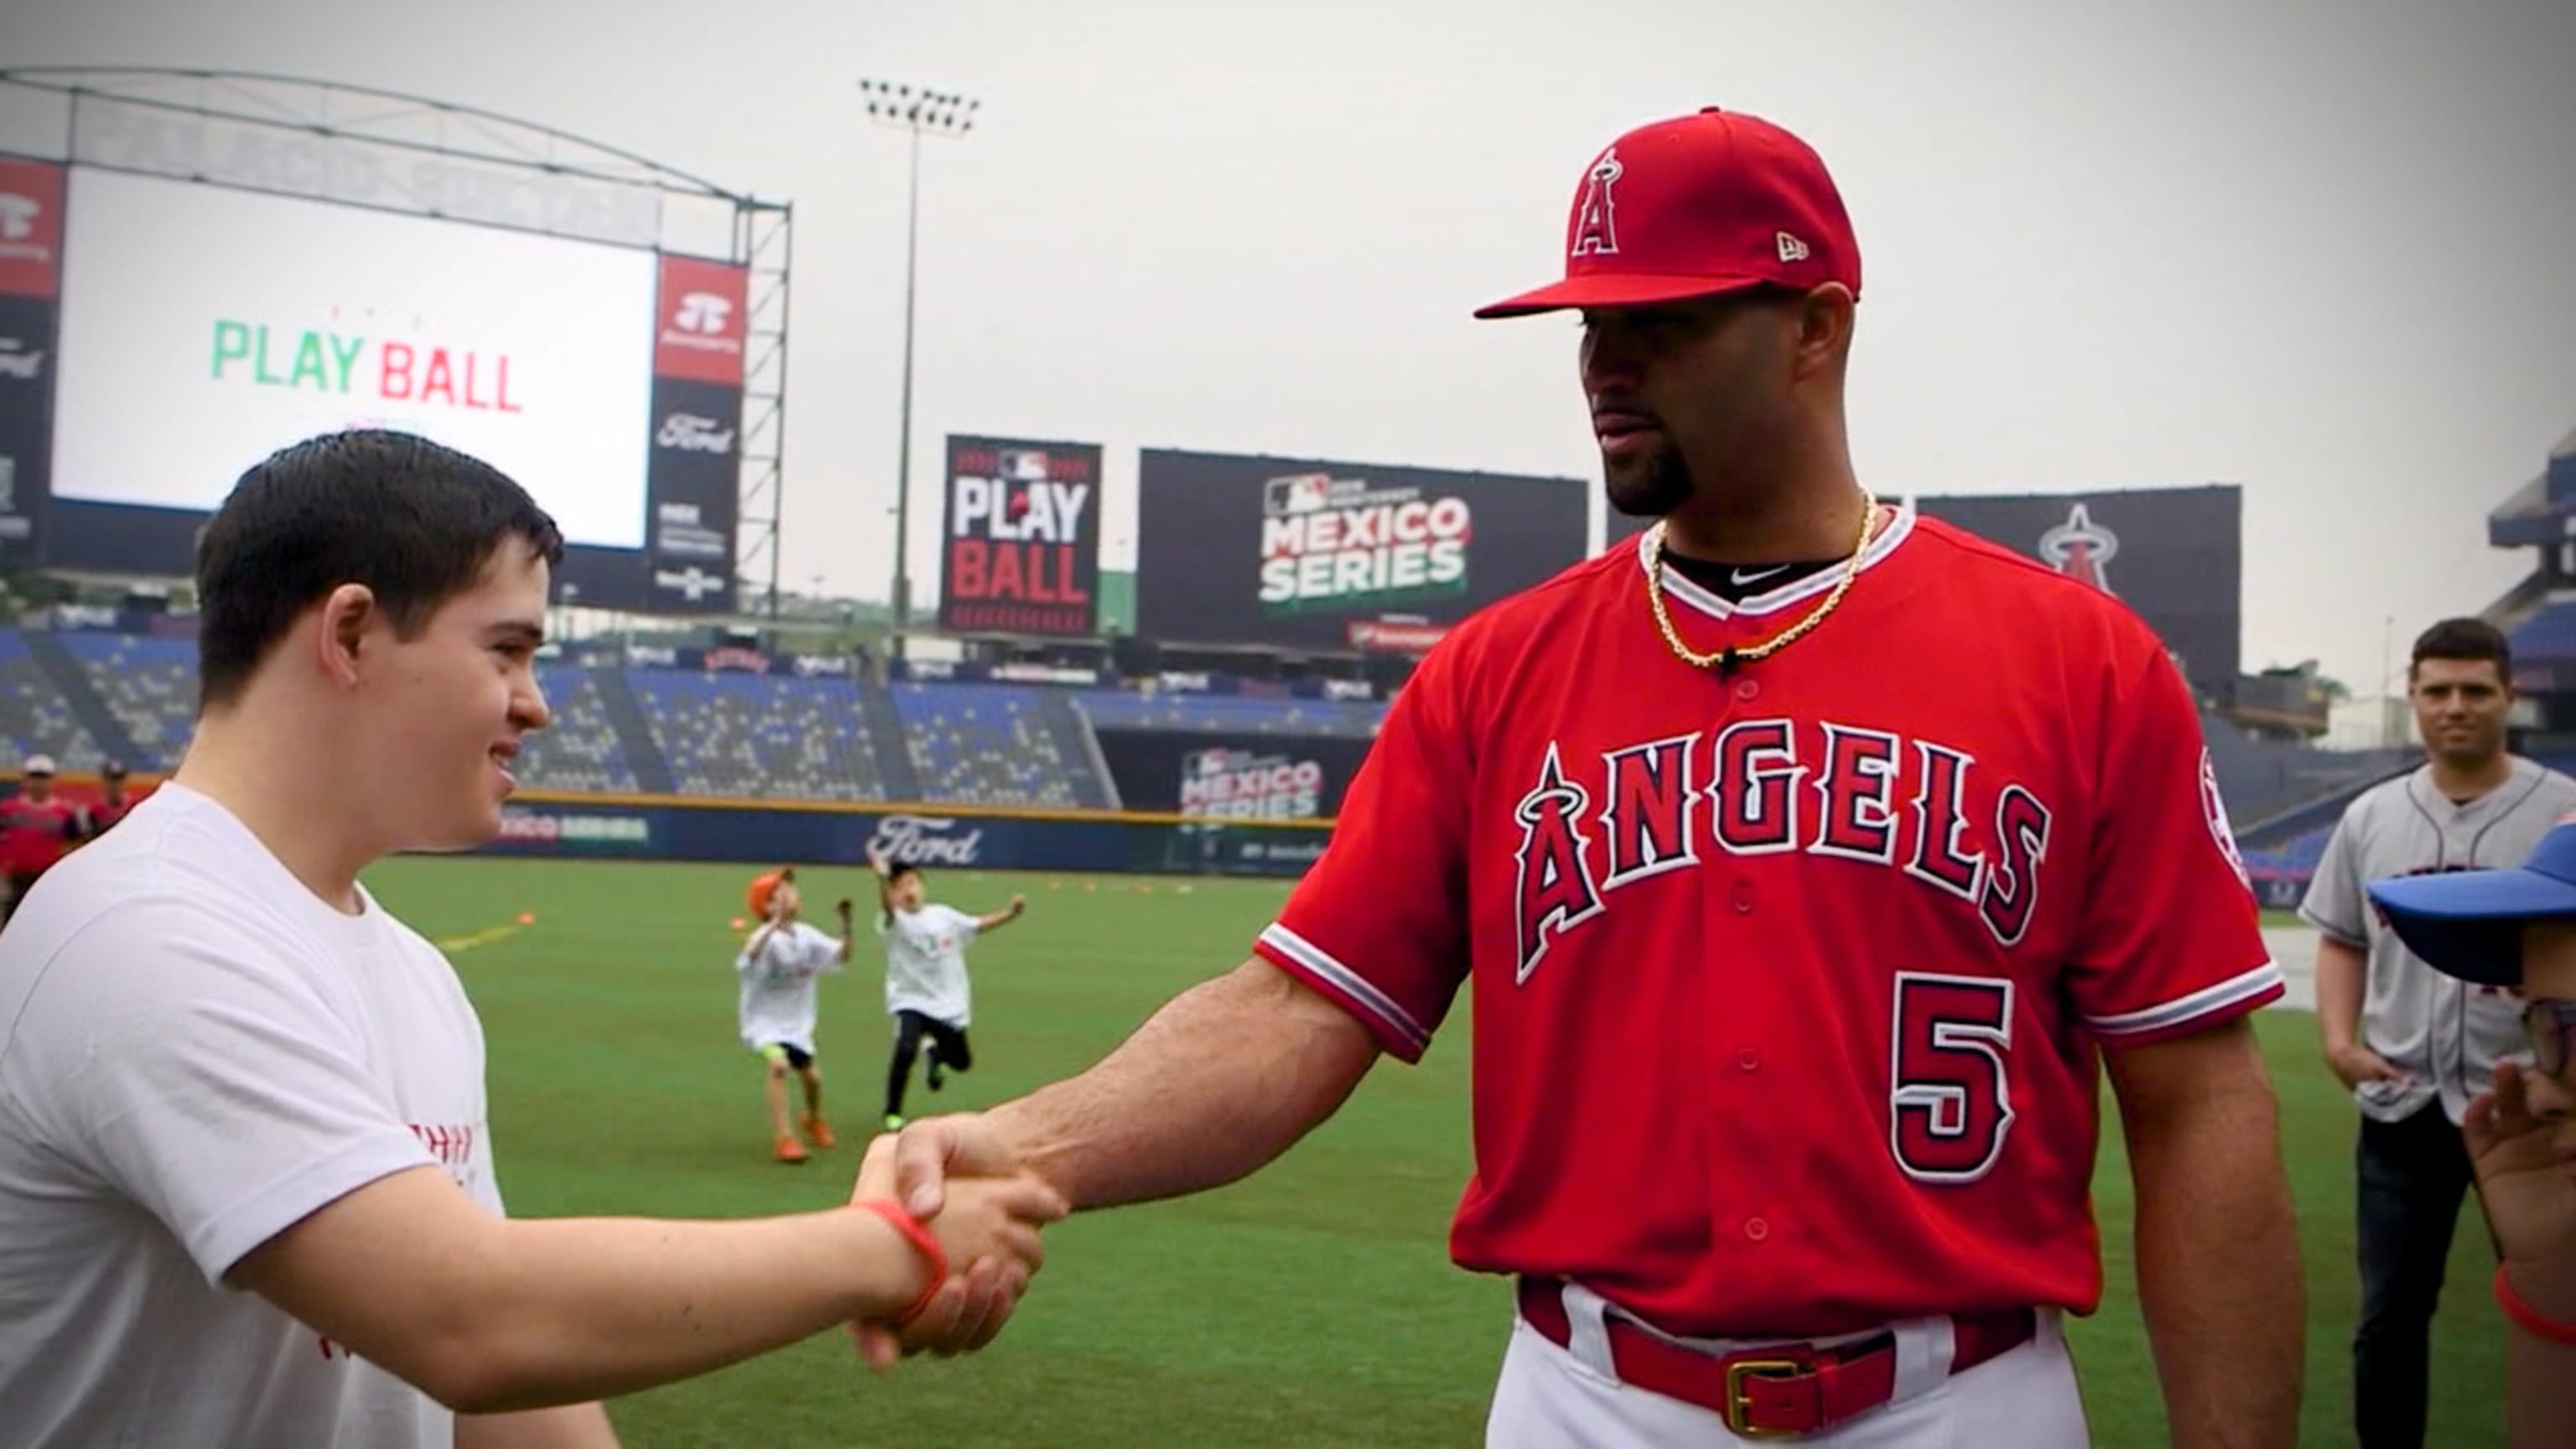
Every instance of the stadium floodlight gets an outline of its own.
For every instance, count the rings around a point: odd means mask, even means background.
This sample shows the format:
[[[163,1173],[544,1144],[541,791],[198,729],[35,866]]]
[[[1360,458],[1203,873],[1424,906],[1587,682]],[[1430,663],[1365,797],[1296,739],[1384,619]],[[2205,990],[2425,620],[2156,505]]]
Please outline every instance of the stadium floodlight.
[[[895,634],[899,640],[910,624],[909,519],[916,282],[921,139],[926,135],[959,138],[971,131],[981,103],[978,99],[884,80],[864,79],[858,82],[871,120],[910,132],[909,185],[898,481],[897,526],[892,605]]]

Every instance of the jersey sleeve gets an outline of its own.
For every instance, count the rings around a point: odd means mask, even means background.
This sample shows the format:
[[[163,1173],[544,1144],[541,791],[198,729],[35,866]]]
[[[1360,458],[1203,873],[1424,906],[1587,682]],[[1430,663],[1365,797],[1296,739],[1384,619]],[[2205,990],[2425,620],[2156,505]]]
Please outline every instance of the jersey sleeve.
[[[363,1048],[335,1013],[257,937],[201,908],[146,899],[104,916],[63,945],[32,990],[16,1028],[6,1078],[12,1102],[58,1154],[162,1221],[211,1284],[247,1253],[325,1205],[386,1175],[437,1164],[363,1066]]]
[[[1256,943],[1255,952],[1342,1006],[1370,1028],[1386,1051],[1409,1064],[1422,1058],[1470,968],[1465,849],[1471,782],[1457,702],[1455,650],[1446,646],[1430,654],[1394,699],[1380,731],[1345,793],[1328,845]]]
[[[2176,666],[2150,638],[2127,662],[2107,704],[2085,898],[2070,974],[2070,997],[2089,1029],[2109,1047],[2135,1045],[2217,1026],[2280,998],[2286,983],[2261,934],[2259,905],[2234,841],[2195,706]]]
[[[2322,932],[2351,946],[2367,947],[2368,938],[2365,897],[2359,861],[2360,833],[2359,818],[2369,796],[2347,810],[2330,836],[2300,908],[2300,917]]]

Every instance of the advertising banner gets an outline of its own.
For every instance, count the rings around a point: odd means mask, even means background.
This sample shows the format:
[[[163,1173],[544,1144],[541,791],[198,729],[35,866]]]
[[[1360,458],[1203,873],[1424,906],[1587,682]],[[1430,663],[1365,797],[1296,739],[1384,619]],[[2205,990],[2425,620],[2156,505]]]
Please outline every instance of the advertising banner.
[[[1100,729],[1096,735],[1125,809],[1231,820],[1327,820],[1338,813],[1342,797],[1373,741],[1363,737],[1225,736],[1202,731]]]
[[[943,487],[940,628],[946,632],[1086,637],[1094,633],[1098,589],[1100,446],[1087,444],[950,436]]]
[[[1582,558],[1587,521],[1586,486],[1575,480],[1148,449],[1140,455],[1136,585],[1138,633],[1165,643],[1261,645],[1338,652],[1384,647],[1416,651],[1443,629],[1495,601],[1544,581]]]

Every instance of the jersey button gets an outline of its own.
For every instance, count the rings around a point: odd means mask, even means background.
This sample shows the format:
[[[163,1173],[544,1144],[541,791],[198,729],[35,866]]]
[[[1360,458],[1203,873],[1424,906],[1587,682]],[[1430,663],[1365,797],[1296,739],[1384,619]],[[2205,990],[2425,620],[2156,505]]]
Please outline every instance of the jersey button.
[[[1757,1243],[1766,1240],[1769,1234],[1768,1222],[1759,1217],[1748,1218],[1744,1225],[1744,1233],[1748,1239]]]
[[[1740,1050],[1738,1057],[1739,1067],[1743,1072],[1750,1073],[1758,1071],[1760,1063],[1759,1053],[1753,1048],[1747,1047]]]
[[[1760,695],[1760,686],[1756,681],[1749,679],[1738,681],[1735,687],[1736,697],[1740,700],[1750,702]]]
[[[1752,885],[1740,882],[1735,888],[1732,897],[1733,908],[1740,914],[1751,914],[1755,904],[1755,895]]]

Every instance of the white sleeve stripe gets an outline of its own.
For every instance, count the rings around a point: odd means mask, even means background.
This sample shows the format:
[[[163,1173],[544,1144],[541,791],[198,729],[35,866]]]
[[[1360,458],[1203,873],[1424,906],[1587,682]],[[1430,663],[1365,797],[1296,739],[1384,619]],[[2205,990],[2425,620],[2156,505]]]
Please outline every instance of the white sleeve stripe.
[[[2277,963],[2267,959],[2263,964],[2244,973],[2172,1001],[2113,1016],[2085,1017],[2086,1024],[2099,1035],[2138,1034],[2168,1029],[2222,1011],[2285,986],[2286,978]]]
[[[1400,1005],[1376,986],[1288,928],[1275,923],[1264,929],[1259,939],[1356,1001],[1415,1047],[1428,1047],[1430,1036]]]

